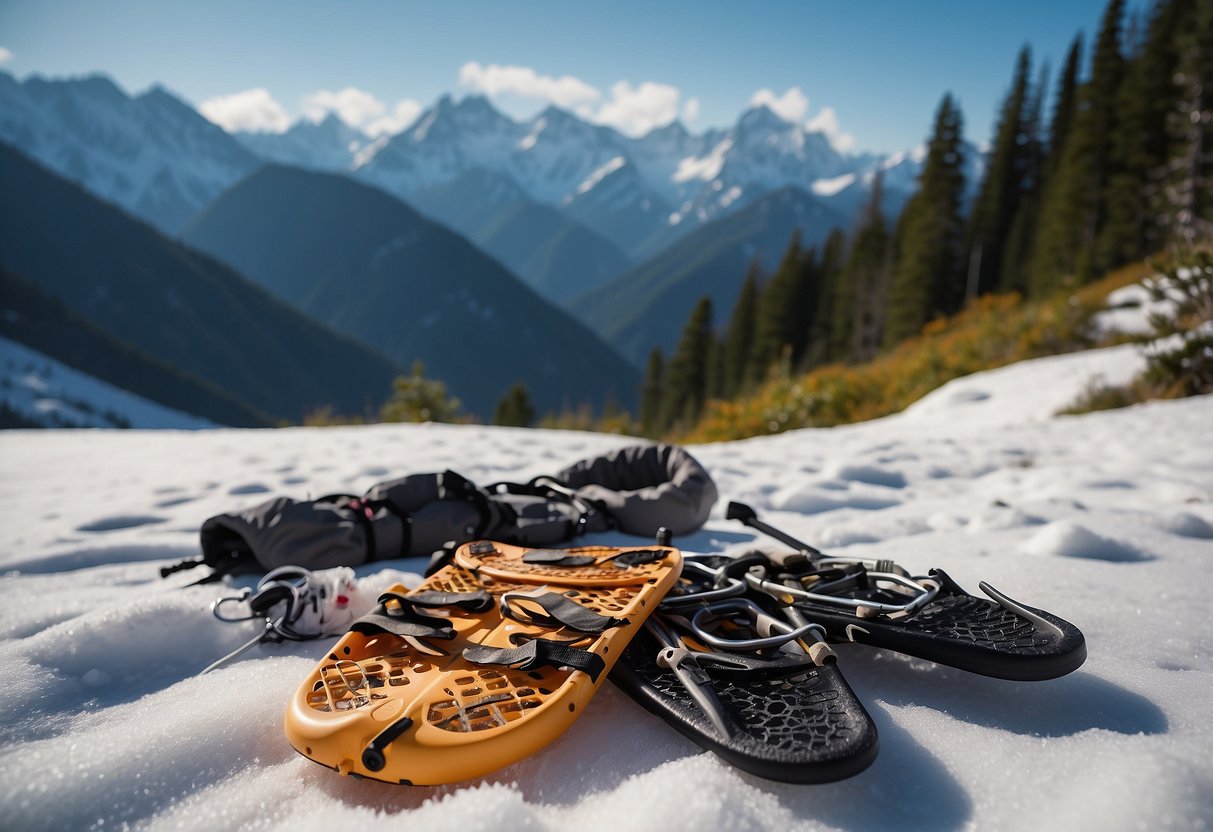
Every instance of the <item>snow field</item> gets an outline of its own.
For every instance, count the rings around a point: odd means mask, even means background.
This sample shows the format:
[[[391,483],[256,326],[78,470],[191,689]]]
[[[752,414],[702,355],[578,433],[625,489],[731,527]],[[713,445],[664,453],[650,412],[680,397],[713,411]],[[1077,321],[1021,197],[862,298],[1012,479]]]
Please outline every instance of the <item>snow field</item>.
[[[607,684],[572,730],[539,754],[478,781],[439,788],[399,788],[347,779],[295,755],[281,734],[285,701],[328,646],[327,641],[263,646],[204,678],[195,673],[254,634],[254,624],[223,624],[210,617],[209,604],[231,587],[179,588],[197,576],[189,571],[161,581],[157,567],[195,554],[202,520],[274,496],[358,492],[387,477],[450,467],[478,482],[527,478],[631,441],[625,437],[470,426],[408,425],[286,430],[22,432],[0,433],[1,667],[9,687],[0,727],[0,806],[11,829],[317,828],[382,822],[461,829],[865,829],[1207,828],[1213,821],[1213,636],[1206,588],[1213,577],[1213,398],[1163,402],[1077,417],[1051,417],[1095,376],[1131,376],[1141,359],[1131,347],[1033,361],[955,381],[898,416],[857,425],[691,448],[716,478],[722,497],[706,529],[674,542],[689,551],[734,553],[774,543],[723,517],[727,499],[749,501],[770,522],[832,552],[893,558],[917,574],[938,566],[973,593],[983,579],[1017,600],[1071,619],[1087,634],[1089,660],[1062,680],[1008,683],[858,645],[838,645],[839,666],[878,724],[882,749],[873,767],[852,779],[824,786],[789,786],[740,773],[698,748]],[[366,597],[424,565],[414,560],[358,569]],[[634,543],[637,539],[608,533],[595,542]]]

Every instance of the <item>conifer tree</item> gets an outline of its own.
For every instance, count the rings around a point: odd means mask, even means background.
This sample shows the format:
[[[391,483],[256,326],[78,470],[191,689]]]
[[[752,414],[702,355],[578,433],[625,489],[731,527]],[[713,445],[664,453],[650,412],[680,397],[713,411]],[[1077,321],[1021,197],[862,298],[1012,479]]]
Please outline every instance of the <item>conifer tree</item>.
[[[733,398],[745,388],[749,381],[747,374],[752,361],[757,304],[759,295],[758,280],[758,264],[755,260],[750,265],[733,310],[723,348],[723,379],[721,393],[722,398]]]
[[[883,178],[878,173],[873,181],[871,193],[845,263],[834,283],[833,318],[830,329],[831,360],[864,361],[873,356],[879,347],[887,295],[892,241],[881,206],[883,194]]]
[[[1078,108],[1043,203],[1031,261],[1031,285],[1033,294],[1042,295],[1061,287],[1071,280],[1086,282],[1102,267],[1095,248],[1106,217],[1105,189],[1115,172],[1111,148],[1113,135],[1118,127],[1118,93],[1124,70],[1124,59],[1120,51],[1121,29],[1124,13],[1124,0],[1108,0],[1092,60],[1091,78],[1078,91]]]
[[[966,288],[966,298],[987,293],[1000,285],[1002,266],[1013,220],[1025,193],[1031,99],[1031,61],[1029,48],[1025,46],[1019,54],[1011,88],[1003,104],[996,130],[994,143],[987,157],[987,163],[970,218],[965,249],[968,254],[969,270]]]
[[[1023,146],[1021,155],[1022,169],[1020,184],[1021,196],[1008,232],[996,291],[1027,293],[1025,261],[1030,251],[1044,173],[1045,149],[1041,134],[1041,117],[1043,101],[1048,85],[1048,64],[1042,67],[1040,76],[1025,105]]]
[[[393,393],[381,408],[379,416],[381,422],[454,422],[462,418],[462,403],[458,398],[448,395],[447,388],[443,381],[426,378],[424,364],[418,359],[412,366],[410,375],[397,377],[393,383]]]
[[[1168,154],[1168,116],[1175,106],[1177,91],[1174,80],[1178,54],[1175,45],[1178,23],[1187,0],[1160,0],[1152,9],[1144,39],[1128,66],[1118,96],[1119,121],[1111,146],[1114,173],[1109,179],[1106,193],[1107,217],[1098,239],[1097,262],[1104,267],[1113,267],[1150,254],[1162,245],[1165,229],[1160,226],[1159,212],[1162,202],[1162,185]]]
[[[663,393],[659,421],[664,428],[671,428],[691,425],[701,413],[705,400],[709,352],[714,341],[712,330],[712,303],[709,296],[704,296],[695,306],[683,330],[678,344],[667,368],[667,382]]]
[[[838,358],[831,350],[832,333],[835,320],[836,297],[840,291],[838,285],[847,254],[847,239],[844,232],[836,228],[828,236],[822,250],[822,255],[816,269],[817,290],[810,323],[805,332],[806,339],[801,348],[803,356],[801,366],[805,369],[827,363]]]
[[[1177,240],[1190,245],[1197,240],[1213,236],[1213,2],[1198,0],[1184,9],[1177,30],[1178,63],[1175,75],[1178,92],[1175,108],[1167,122],[1171,143],[1171,156],[1167,165],[1164,193],[1167,219]]]
[[[650,353],[641,393],[639,418],[641,431],[645,436],[659,436],[665,428],[660,421],[662,400],[664,388],[664,359],[660,347],[654,347]]]
[[[969,220],[967,245],[969,269],[966,297],[986,294],[1000,284],[1003,255],[1010,229],[1023,194],[1024,174],[1024,156],[1027,132],[1026,119],[1031,83],[1031,52],[1025,45],[1015,63],[1015,75],[999,116],[992,148],[986,158],[986,166]]]
[[[926,322],[935,316],[956,311],[962,303],[964,294],[961,259],[964,226],[961,213],[964,193],[963,152],[963,118],[951,95],[946,94],[936,112],[933,132],[918,189],[905,208],[898,226],[896,268],[889,293],[884,342],[887,347],[918,333]]]
[[[1062,73],[1059,79],[1049,131],[1048,142],[1045,162],[1043,166],[1041,188],[1045,186],[1060,163],[1062,155],[1076,111],[1079,81],[1078,77],[1082,55],[1082,37],[1079,33],[1072,41]]]
[[[797,333],[803,322],[805,295],[803,283],[802,253],[799,230],[793,232],[778,269],[763,289],[758,301],[752,357],[753,375],[760,380],[764,378],[772,365],[783,358],[785,351],[790,351],[794,342],[798,340]]]
[[[536,413],[525,384],[520,381],[512,385],[499,401],[495,409],[493,423],[497,425],[529,428],[534,422]]]

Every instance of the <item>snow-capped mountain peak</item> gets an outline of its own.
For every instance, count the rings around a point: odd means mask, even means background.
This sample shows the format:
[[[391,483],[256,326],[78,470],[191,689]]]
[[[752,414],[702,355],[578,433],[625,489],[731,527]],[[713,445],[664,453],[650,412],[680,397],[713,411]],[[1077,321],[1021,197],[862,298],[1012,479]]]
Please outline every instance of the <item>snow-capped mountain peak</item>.
[[[174,233],[217,194],[260,164],[257,157],[171,92],[158,85],[133,98],[103,74],[62,80],[32,76],[22,82],[0,71],[0,138],[48,167],[169,233]]]

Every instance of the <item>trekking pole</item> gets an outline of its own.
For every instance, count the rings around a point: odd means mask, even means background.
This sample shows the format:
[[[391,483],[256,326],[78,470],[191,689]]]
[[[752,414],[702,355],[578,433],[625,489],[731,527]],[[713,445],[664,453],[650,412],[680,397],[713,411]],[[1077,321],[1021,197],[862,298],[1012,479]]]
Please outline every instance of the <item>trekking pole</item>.
[[[759,519],[754,509],[749,505],[731,500],[726,509],[726,519],[739,521],[744,525],[755,529],[806,554],[811,558],[825,556],[822,552],[810,545],[774,527]]]

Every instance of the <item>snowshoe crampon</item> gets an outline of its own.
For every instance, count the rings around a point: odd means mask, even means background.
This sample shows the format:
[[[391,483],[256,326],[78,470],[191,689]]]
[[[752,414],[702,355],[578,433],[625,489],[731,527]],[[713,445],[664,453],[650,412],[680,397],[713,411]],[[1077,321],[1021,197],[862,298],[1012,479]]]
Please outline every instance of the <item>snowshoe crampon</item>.
[[[877,729],[840,672],[818,626],[810,622],[782,620],[755,603],[741,580],[727,578],[720,587],[712,581],[718,572],[689,559],[683,579],[625,653],[610,678],[633,699],[694,742],[742,770],[773,780],[797,783],[829,782],[857,774],[872,763],[878,751]]]
[[[426,579],[415,591],[396,586],[382,596],[378,608],[354,624],[303,683],[289,705],[284,724],[289,741],[302,755],[342,773],[395,783],[435,785],[474,778],[524,758],[553,741],[578,718],[626,646],[677,579],[682,561],[678,550],[665,546],[539,550],[479,541],[459,547],[452,562]]]
[[[866,644],[911,655],[991,677],[1022,681],[1052,679],[1075,671],[1086,659],[1085,637],[1075,625],[1051,613],[1018,602],[984,582],[978,584],[986,598],[969,594],[941,570],[935,569],[916,577],[890,560],[831,557],[760,521],[749,507],[732,502],[727,515],[795,547],[796,553],[761,554],[741,559],[751,564],[743,576],[747,585],[791,606],[826,629],[832,640]]]

